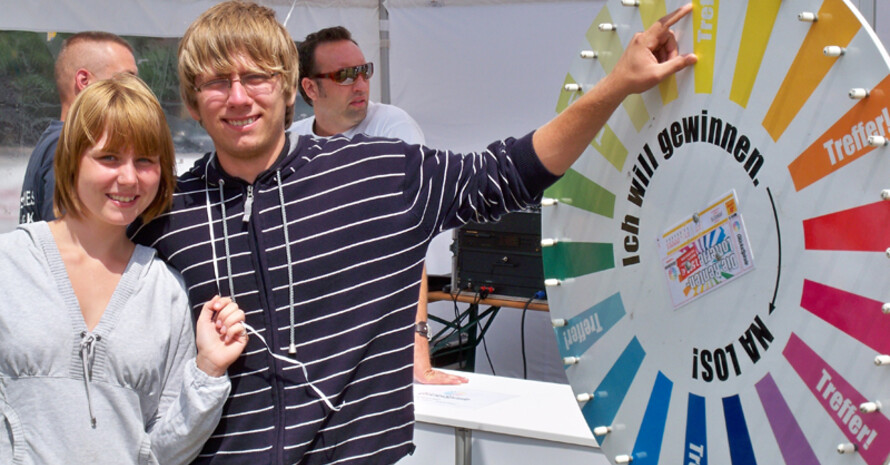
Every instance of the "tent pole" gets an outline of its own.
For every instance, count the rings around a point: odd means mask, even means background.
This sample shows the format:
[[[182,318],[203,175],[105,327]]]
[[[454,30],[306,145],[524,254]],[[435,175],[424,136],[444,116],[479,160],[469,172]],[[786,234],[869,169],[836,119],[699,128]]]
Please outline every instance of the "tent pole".
[[[377,72],[380,79],[380,88],[381,90],[380,103],[391,104],[390,87],[390,58],[389,54],[390,46],[390,37],[388,12],[385,6],[385,0],[378,0],[379,24],[380,54],[380,61]]]
[[[860,12],[874,31],[876,28],[876,21],[877,5],[876,7],[877,0],[860,0],[857,2],[857,6]]]

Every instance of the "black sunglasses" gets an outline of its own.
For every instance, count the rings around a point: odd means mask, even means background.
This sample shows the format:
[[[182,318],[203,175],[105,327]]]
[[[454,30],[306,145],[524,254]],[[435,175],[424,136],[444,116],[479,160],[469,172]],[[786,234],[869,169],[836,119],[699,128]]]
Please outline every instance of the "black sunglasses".
[[[353,84],[358,77],[359,76],[363,76],[366,80],[370,80],[374,72],[374,67],[373,63],[369,62],[358,66],[343,68],[333,72],[327,73],[322,73],[311,76],[311,78],[326,78],[330,79],[336,83],[344,86]]]

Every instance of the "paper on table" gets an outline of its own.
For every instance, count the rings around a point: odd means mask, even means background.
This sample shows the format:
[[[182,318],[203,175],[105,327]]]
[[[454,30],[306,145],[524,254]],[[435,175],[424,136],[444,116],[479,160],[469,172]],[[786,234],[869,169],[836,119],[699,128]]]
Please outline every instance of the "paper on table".
[[[452,386],[436,386],[415,384],[415,402],[422,402],[431,405],[455,407],[465,409],[477,409],[485,407],[517,397],[518,396],[469,388],[462,386],[458,387]]]

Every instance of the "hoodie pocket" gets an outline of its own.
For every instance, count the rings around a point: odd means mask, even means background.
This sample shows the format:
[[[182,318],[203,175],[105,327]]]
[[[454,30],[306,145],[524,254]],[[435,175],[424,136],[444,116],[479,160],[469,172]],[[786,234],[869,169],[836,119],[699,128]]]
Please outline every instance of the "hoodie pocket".
[[[0,399],[0,462],[15,464],[19,464],[23,463],[24,453],[23,429],[19,418],[13,409],[4,401]]]

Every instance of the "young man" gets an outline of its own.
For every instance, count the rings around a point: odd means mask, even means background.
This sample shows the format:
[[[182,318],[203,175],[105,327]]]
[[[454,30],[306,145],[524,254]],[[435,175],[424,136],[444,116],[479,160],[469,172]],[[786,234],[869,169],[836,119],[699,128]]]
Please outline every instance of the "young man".
[[[369,100],[370,80],[373,74],[373,64],[366,61],[362,52],[349,31],[340,25],[308,34],[298,47],[299,59],[300,92],[303,99],[313,108],[315,115],[296,122],[290,128],[290,132],[299,135],[311,134],[324,137],[340,134],[351,137],[357,134],[400,139],[410,144],[425,144],[424,136],[418,124],[404,111],[392,105],[376,103]],[[432,369],[429,350],[429,327],[427,323],[427,289],[423,286],[418,301],[417,313],[415,325],[414,376],[415,381],[426,384],[458,384],[467,382],[466,378]],[[425,266],[421,279],[422,285],[426,283],[427,276]]]
[[[482,153],[459,155],[391,139],[287,136],[297,90],[296,49],[288,33],[265,7],[230,0],[213,6],[192,23],[181,41],[179,52],[180,89],[192,115],[204,125],[216,148],[180,178],[172,210],[137,231],[136,241],[156,247],[162,257],[183,274],[192,302],[204,302],[215,293],[234,298],[247,315],[247,324],[255,329],[243,356],[228,369],[234,387],[218,428],[197,459],[205,463],[392,464],[413,450],[412,362],[415,314],[426,247],[435,234],[468,221],[490,220],[537,203],[543,190],[569,168],[628,94],[641,92],[695,61],[695,56],[680,56],[670,26],[691,10],[689,4],[633,38],[611,74],[545,126],[521,138],[494,142]]]
[[[132,48],[125,40],[114,34],[106,32],[88,31],[73,35],[65,40],[55,62],[54,74],[61,105],[60,119],[51,123],[41,136],[30,157],[24,178],[21,196],[19,217],[22,224],[44,220],[49,221],[54,219],[53,208],[54,175],[53,166],[54,155],[61,130],[69,108],[78,94],[89,84],[96,81],[107,79],[118,73],[138,74]]]

